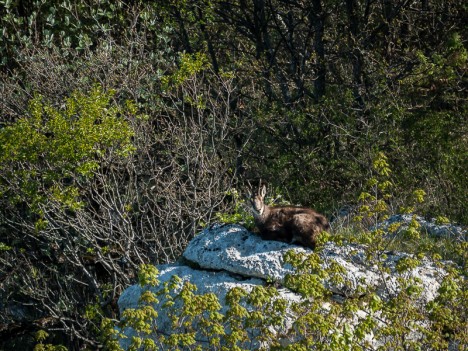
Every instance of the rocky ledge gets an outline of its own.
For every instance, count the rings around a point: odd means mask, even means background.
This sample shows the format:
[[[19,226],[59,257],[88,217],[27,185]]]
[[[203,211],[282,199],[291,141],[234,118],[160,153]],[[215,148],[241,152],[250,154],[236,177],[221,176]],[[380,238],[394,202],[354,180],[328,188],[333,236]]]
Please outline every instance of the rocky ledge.
[[[240,287],[250,292],[255,286],[270,284],[275,281],[279,287],[280,297],[292,302],[302,299],[299,295],[283,287],[282,283],[288,273],[292,273],[292,267],[283,263],[283,255],[289,250],[306,253],[313,252],[309,249],[276,241],[264,241],[257,235],[238,225],[228,225],[216,224],[202,231],[189,243],[181,259],[173,264],[157,266],[160,272],[159,281],[163,284],[176,274],[183,281],[188,281],[197,286],[197,294],[214,293],[222,304],[228,291],[235,287]],[[397,278],[403,276],[395,270],[398,260],[411,255],[404,253],[387,252],[383,257],[385,272],[367,264],[364,247],[357,245],[348,245],[340,246],[330,241],[319,251],[324,266],[335,262],[343,268],[343,281],[338,284],[327,281],[323,282],[338,302],[369,290],[376,291],[380,298],[384,300],[398,293],[400,286]],[[417,277],[423,290],[419,298],[423,305],[434,299],[445,272],[428,259],[423,259],[420,265],[403,273],[405,278]],[[135,284],[124,291],[118,302],[121,314],[128,308],[136,308],[140,297],[145,288]],[[158,332],[168,336],[171,332],[171,322],[163,312],[157,318]],[[126,350],[133,332],[129,328],[123,331],[130,338],[122,339],[121,344]],[[164,297],[156,307],[158,311],[165,302]],[[225,310],[224,305],[220,312]]]

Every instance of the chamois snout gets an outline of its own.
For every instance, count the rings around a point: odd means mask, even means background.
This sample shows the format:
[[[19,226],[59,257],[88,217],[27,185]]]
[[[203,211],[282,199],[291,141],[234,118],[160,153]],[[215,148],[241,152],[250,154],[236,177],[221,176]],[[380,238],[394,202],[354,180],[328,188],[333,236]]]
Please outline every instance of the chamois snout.
[[[306,207],[290,206],[269,206],[265,204],[264,200],[266,193],[266,185],[260,186],[256,193],[251,193],[250,202],[251,202],[254,220],[262,238],[266,240],[275,240],[290,243],[299,244],[314,249],[316,244],[317,239],[321,232],[329,229],[329,224],[326,217],[312,209]]]

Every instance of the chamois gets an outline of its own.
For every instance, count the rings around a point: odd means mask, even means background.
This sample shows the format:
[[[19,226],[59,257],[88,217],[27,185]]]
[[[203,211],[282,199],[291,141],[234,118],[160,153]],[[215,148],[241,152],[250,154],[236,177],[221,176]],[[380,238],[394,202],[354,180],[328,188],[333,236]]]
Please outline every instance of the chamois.
[[[310,208],[294,206],[278,206],[272,207],[265,204],[264,200],[266,193],[266,186],[264,185],[259,187],[257,194],[251,194],[251,201],[254,218],[255,223],[260,232],[261,237],[265,240],[275,240],[290,243],[295,243],[310,248],[315,249],[317,238],[322,231],[330,228],[327,218]]]

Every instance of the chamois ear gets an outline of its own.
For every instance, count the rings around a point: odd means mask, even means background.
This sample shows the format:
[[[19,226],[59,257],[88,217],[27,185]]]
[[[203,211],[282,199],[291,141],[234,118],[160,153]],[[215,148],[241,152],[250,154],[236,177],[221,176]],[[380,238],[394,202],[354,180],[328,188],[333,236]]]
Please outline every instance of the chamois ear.
[[[250,181],[247,180],[247,197],[249,198],[253,196],[253,188],[250,182]]]
[[[263,185],[260,190],[260,195],[263,199],[265,197],[266,193],[266,185]]]

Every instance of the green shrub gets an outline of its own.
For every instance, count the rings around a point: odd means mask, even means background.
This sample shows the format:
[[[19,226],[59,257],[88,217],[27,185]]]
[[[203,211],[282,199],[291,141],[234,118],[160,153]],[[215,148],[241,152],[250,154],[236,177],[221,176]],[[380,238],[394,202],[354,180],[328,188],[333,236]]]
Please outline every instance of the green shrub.
[[[109,280],[97,272],[93,263],[98,256],[112,263],[117,248],[109,240],[99,240],[87,234],[85,229],[96,231],[85,225],[83,230],[78,230],[77,222],[87,223],[85,212],[92,204],[91,187],[105,170],[125,161],[134,153],[132,120],[138,120],[132,104],[119,105],[113,99],[114,91],[105,91],[97,85],[87,92],[74,92],[58,106],[39,96],[33,98],[25,115],[5,125],[0,131],[0,234],[0,273],[4,278],[0,296],[3,307],[15,300],[37,308],[28,310],[25,318],[49,317],[52,325],[66,332],[73,330],[84,339],[94,332],[93,321],[85,311],[88,304],[102,305],[97,314],[106,310],[105,303],[114,292],[113,285],[109,286]],[[53,349],[40,342],[35,349]],[[6,320],[11,323],[14,316],[6,315]],[[82,323],[90,328],[76,328]],[[56,338],[58,333],[47,330]],[[46,305],[50,315],[43,311]],[[42,342],[44,333],[40,335]]]
[[[57,108],[38,95],[30,101],[28,114],[0,130],[0,192],[2,199],[11,205],[25,204],[32,212],[39,214],[49,201],[56,202],[71,210],[78,210],[84,205],[80,200],[80,189],[102,164],[105,159],[109,162],[116,158],[128,156],[135,150],[132,143],[133,130],[124,116],[133,112],[126,107],[121,107],[112,102],[113,91],[104,92],[100,86],[96,86],[87,94],[75,91],[64,103],[64,107]],[[40,230],[45,223],[38,221],[37,225]]]
[[[221,303],[213,293],[197,294],[195,286],[175,276],[161,287],[157,285],[157,270],[144,268],[151,284],[141,286],[143,290],[138,308],[126,310],[118,326],[120,330],[131,326],[137,335],[132,340],[129,350],[153,350],[159,347],[169,350],[246,350],[255,345],[260,349],[269,350],[381,350],[385,349],[446,350],[450,342],[464,346],[468,339],[467,331],[468,323],[467,306],[463,302],[466,297],[466,283],[458,271],[453,271],[443,280],[438,297],[424,308],[419,305],[418,298],[422,290],[419,281],[406,278],[405,272],[419,265],[417,260],[408,259],[400,261],[397,278],[401,288],[400,292],[384,301],[373,291],[363,291],[364,295],[349,298],[339,303],[324,286],[324,278],[341,283],[342,268],[337,264],[324,268],[317,252],[309,255],[290,251],[284,259],[296,269],[295,273],[287,277],[285,285],[303,297],[302,302],[288,302],[280,297],[278,290],[274,286],[265,287],[259,286],[248,292],[239,288],[232,289],[226,296],[226,312],[220,313]],[[106,319],[104,323],[106,331],[106,346],[108,350],[121,350],[118,340],[124,336],[114,329],[115,325]],[[162,313],[171,317],[173,331],[169,334],[161,333],[155,318]],[[367,339],[370,335],[383,343],[377,348],[373,348]],[[161,297],[166,301],[157,311],[154,306]],[[289,328],[285,328],[286,316],[294,315]],[[289,344],[283,344],[281,340],[289,340]],[[363,312],[357,317],[358,310]]]
[[[218,212],[216,215],[216,219],[224,223],[230,224],[237,223],[242,225],[248,229],[253,230],[255,226],[253,216],[250,210],[250,205],[247,200],[242,197],[236,189],[231,189],[226,193],[227,197],[231,199],[231,204],[229,212]]]

